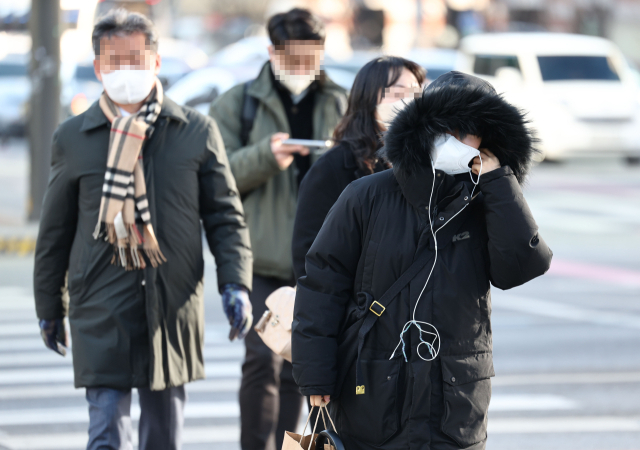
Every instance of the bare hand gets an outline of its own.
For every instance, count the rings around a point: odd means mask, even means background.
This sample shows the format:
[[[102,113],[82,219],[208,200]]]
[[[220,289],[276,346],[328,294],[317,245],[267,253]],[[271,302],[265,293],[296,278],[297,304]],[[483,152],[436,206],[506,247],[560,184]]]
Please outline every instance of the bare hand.
[[[482,148],[484,149],[480,149],[481,155],[476,157],[472,161],[473,163],[472,168],[472,172],[477,175],[479,175],[481,170],[483,175],[501,167],[500,161],[498,159],[492,152],[487,149]]]
[[[280,168],[284,170],[292,164],[294,160],[293,153],[298,153],[303,156],[307,156],[309,153],[309,149],[304,146],[283,144],[283,141],[289,138],[289,134],[280,132],[274,134],[271,138],[271,150]]]
[[[317,406],[324,406],[330,402],[330,395],[311,395],[310,398],[310,403],[312,407]]]
[[[474,135],[469,135],[471,134],[464,136],[466,137],[460,141],[465,144],[476,149],[478,149],[481,143],[481,137]],[[458,139],[457,136],[456,139]]]

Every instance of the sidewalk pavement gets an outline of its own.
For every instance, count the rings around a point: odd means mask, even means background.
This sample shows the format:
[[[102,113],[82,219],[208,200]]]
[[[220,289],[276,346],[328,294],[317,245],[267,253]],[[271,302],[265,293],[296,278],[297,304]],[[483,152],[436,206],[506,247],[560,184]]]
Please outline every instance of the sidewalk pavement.
[[[38,229],[38,223],[28,223],[23,225],[4,225],[0,224],[0,255],[7,255],[28,256],[34,253]]]

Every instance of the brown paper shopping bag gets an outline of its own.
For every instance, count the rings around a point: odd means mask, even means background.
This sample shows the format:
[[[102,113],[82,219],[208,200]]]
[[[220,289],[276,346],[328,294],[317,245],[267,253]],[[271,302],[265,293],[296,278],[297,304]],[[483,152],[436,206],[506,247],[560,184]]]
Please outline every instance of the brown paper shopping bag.
[[[318,435],[310,435],[304,436],[291,432],[285,432],[285,435],[283,443],[282,450],[306,450],[308,449],[315,450],[315,439]]]
[[[309,423],[314,407],[312,407],[302,432],[302,434],[298,434],[291,432],[285,432],[282,450],[316,450],[316,439],[318,435],[315,433],[317,426],[319,417],[322,416],[324,427],[326,430],[326,424],[324,414],[327,406],[320,406],[320,413],[317,417],[311,434],[307,435],[304,434]],[[325,449],[317,449],[320,450],[328,450],[325,445]]]

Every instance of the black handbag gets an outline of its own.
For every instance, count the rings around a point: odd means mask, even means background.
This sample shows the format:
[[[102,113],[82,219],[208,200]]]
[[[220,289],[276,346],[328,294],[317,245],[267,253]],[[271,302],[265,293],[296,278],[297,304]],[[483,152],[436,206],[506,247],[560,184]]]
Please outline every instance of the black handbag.
[[[328,409],[325,405],[320,407],[320,414],[322,417],[324,425],[326,429],[318,434],[315,443],[315,450],[345,450],[345,448],[337,433],[337,430],[333,421],[329,413]],[[324,416],[325,412],[334,431],[328,429]]]
[[[346,450],[341,440],[335,431],[327,430],[320,432],[316,440],[316,450]]]

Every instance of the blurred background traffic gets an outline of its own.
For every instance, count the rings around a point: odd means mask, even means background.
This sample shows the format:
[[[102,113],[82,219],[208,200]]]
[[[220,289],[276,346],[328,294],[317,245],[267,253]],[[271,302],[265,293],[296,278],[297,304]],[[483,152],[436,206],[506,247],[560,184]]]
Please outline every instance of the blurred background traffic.
[[[640,2],[633,0],[312,0],[296,2],[318,13],[327,24],[325,71],[339,84],[348,89],[361,65],[380,53],[399,54],[424,65],[431,80],[450,70],[461,70],[487,78],[512,101],[528,110],[542,142],[543,157],[555,160],[578,154],[613,152],[637,164],[640,151],[634,132],[640,125],[640,72],[635,68],[640,61]],[[94,74],[90,35],[95,17],[120,5],[152,17],[160,31],[163,62],[160,76],[172,99],[206,113],[212,100],[233,85],[253,78],[268,57],[264,18],[295,4],[288,0],[257,1],[251,0],[61,0],[59,22],[60,50],[59,78],[60,88],[60,120],[83,112],[99,95],[102,89]],[[1,0],[0,5],[0,133],[3,139],[26,136],[28,129],[30,91],[31,35],[29,28],[31,0]]]
[[[334,81],[349,89],[360,66],[382,52],[407,57],[426,67],[429,81],[450,70],[459,70],[487,78],[510,101],[527,110],[540,139],[540,164],[533,169],[525,194],[542,234],[555,253],[550,273],[513,292],[492,291],[495,370],[489,425],[488,450],[640,450],[640,241],[640,1],[636,0],[189,0],[0,0],[0,449],[79,449],[86,445],[87,414],[82,391],[73,390],[71,362],[45,350],[40,339],[33,305],[32,256],[41,200],[47,182],[51,136],[58,122],[85,111],[103,90],[94,76],[90,34],[96,17],[119,5],[148,15],[160,29],[161,79],[172,99],[207,114],[210,103],[230,87],[255,77],[268,56],[265,22],[270,15],[299,5],[311,9],[327,23],[325,70]],[[226,323],[217,293],[213,257],[206,255],[206,381],[189,384],[190,401],[186,408],[185,449],[237,449],[239,436],[237,396],[243,347],[226,341]]]

